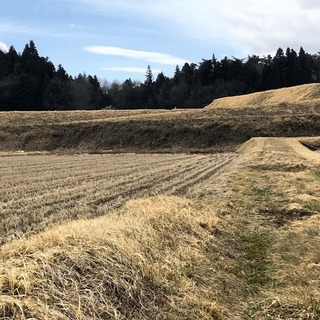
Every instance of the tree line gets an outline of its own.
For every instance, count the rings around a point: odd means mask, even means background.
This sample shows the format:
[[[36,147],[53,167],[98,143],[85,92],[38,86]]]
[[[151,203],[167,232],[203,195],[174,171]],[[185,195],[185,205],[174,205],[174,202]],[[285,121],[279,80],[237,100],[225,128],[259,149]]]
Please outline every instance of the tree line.
[[[117,81],[101,84],[96,76],[81,74],[75,77],[70,76],[61,65],[56,68],[48,58],[40,57],[33,41],[29,41],[20,55],[12,46],[7,54],[0,52],[0,110],[55,110],[90,109],[94,110],[106,108],[121,109],[154,108],[197,108],[205,106],[214,99],[229,96],[316,82],[320,82],[320,53],[314,54],[309,54],[301,47],[298,53],[288,47],[285,52],[280,47],[276,52],[275,56],[260,57],[255,54],[244,59],[226,57],[218,61],[213,54],[212,59],[204,59],[199,63],[185,63],[182,67],[176,66],[174,74],[172,78],[166,76],[161,71],[155,79],[150,66],[147,67],[145,82],[139,82],[128,79],[121,83]]]
[[[110,103],[108,96],[104,93],[96,76],[81,74],[75,77],[69,76],[61,64],[57,69],[49,59],[40,56],[33,41],[30,41],[25,47],[22,54],[18,54],[12,45],[6,55],[0,51],[0,110],[4,111],[9,110],[61,110],[84,109],[99,109]]]

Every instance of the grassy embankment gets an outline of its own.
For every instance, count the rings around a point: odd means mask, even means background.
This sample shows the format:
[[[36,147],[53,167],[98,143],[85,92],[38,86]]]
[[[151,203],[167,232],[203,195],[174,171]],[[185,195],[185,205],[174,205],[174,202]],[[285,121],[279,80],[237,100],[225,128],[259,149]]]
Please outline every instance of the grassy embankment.
[[[314,136],[319,134],[320,113],[319,84],[310,84],[296,87],[274,90],[237,97],[218,99],[206,108],[197,110],[171,110],[97,111],[43,112],[16,112],[0,113],[0,151],[15,151],[19,150],[30,151],[49,151],[58,150],[66,152],[103,152],[107,151],[170,152],[183,152],[196,151],[205,152],[233,150],[240,144],[253,137],[266,136]]]

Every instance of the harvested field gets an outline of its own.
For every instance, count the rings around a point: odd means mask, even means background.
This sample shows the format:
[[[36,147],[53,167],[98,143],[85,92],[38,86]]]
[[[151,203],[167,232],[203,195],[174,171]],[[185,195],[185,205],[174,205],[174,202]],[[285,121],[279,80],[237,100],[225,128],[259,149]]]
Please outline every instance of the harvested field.
[[[121,206],[129,199],[161,194],[176,195],[198,196],[217,191],[214,187],[215,180],[235,158],[236,154],[228,153],[208,155],[191,155],[155,154],[141,155],[137,154],[71,155],[58,156],[54,155],[25,155],[0,157],[0,242],[3,243],[24,234],[42,230],[55,223],[82,218],[90,218],[102,215]]]

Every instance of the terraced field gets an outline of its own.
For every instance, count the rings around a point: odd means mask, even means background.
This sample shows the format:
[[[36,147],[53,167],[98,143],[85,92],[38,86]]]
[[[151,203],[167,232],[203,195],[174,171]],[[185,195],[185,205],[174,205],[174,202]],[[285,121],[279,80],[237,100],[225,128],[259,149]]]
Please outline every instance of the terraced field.
[[[232,153],[202,155],[180,154],[112,154],[96,155],[32,155],[6,156],[0,158],[0,243],[4,243],[28,233],[44,230],[48,226],[70,220],[81,218],[90,218],[102,215],[121,206],[129,199],[162,194],[173,195],[187,195],[191,197],[214,192],[215,179],[237,156]]]

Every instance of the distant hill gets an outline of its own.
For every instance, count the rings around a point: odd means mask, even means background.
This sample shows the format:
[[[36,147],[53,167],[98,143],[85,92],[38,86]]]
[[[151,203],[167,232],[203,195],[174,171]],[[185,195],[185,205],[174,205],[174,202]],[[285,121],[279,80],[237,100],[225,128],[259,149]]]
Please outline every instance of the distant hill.
[[[236,96],[222,98],[216,99],[209,105],[204,109],[225,108],[236,108],[251,107],[274,106],[281,104],[296,104],[307,103],[309,106],[311,102],[314,106],[315,103],[320,104],[320,83],[311,83],[313,84],[308,84],[284,88],[253,93],[251,94]]]

